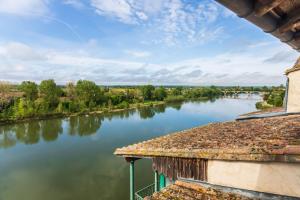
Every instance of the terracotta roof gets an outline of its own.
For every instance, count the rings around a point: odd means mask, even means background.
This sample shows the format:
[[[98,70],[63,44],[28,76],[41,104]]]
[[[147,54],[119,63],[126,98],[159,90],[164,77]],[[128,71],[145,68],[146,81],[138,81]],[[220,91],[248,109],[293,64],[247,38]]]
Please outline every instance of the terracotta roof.
[[[210,124],[171,134],[153,139],[126,147],[120,148],[115,151],[116,155],[127,157],[158,157],[156,156],[191,158],[216,159],[227,160],[268,161],[295,162],[300,162],[300,115],[290,115],[288,116],[282,116],[248,120],[227,122]]]
[[[300,70],[300,56],[296,62],[293,67],[287,70],[286,69],[286,74],[287,74],[294,71]]]
[[[205,199],[214,200],[247,200],[254,199],[256,198],[251,198],[235,193],[230,192],[226,192],[221,190],[210,187],[204,187],[198,184],[194,183],[190,183],[182,181],[177,181],[173,184],[165,188],[159,192],[154,193],[151,197],[146,197],[145,200],[207,200]]]

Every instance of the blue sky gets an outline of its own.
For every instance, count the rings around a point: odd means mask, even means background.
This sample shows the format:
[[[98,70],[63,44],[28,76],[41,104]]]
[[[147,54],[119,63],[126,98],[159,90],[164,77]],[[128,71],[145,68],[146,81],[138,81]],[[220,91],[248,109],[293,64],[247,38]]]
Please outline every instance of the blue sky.
[[[292,66],[298,56],[297,52],[248,22],[240,18],[212,0],[13,0],[0,0],[0,80],[15,82],[26,80],[40,81],[44,79],[53,78],[60,84],[81,79],[88,79],[100,84],[163,84],[174,85],[178,84],[193,85],[277,85],[285,82],[284,70]]]

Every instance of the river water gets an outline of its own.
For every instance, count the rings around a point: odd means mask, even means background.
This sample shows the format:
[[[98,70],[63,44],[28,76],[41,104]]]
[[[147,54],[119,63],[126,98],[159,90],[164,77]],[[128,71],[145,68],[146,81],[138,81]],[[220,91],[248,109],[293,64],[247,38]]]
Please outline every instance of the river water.
[[[245,95],[238,98],[224,98],[211,101],[201,101],[177,103],[110,114],[81,116],[62,119],[55,119],[35,121],[13,125],[0,126],[0,200],[111,200],[125,200],[129,198],[129,167],[123,158],[116,157],[112,154],[116,148],[170,133],[214,122],[226,121],[235,119],[238,115],[255,110],[255,103],[261,98],[255,95],[249,96]],[[151,161],[146,159],[136,161],[136,189],[141,188],[153,182],[153,173],[151,169]]]

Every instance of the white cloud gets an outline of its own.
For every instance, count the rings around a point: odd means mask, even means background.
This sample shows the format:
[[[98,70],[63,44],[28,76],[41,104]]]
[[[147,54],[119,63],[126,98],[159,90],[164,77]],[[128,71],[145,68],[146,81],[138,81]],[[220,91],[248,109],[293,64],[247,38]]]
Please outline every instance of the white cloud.
[[[47,7],[47,1],[39,0],[0,0],[0,13],[11,14],[25,16],[34,16],[47,14],[49,11]]]
[[[73,7],[77,9],[81,9],[85,7],[85,5],[80,1],[82,0],[63,0],[63,4],[72,6]]]
[[[138,11],[137,10],[136,14],[139,18],[139,19],[143,20],[147,20],[148,18],[148,17],[145,13]]]
[[[131,56],[139,58],[143,58],[151,56],[151,53],[146,51],[129,50],[127,50],[124,52]]]
[[[96,56],[91,56],[88,52],[82,53],[78,51],[63,51],[34,48],[21,43],[12,43],[0,46],[0,79],[16,82],[26,80],[34,80],[39,81],[44,79],[53,78],[59,83],[62,84],[70,80],[75,81],[79,79],[89,79],[101,84],[177,84],[200,85],[278,85],[285,82],[284,70],[293,65],[299,54],[295,51],[291,50],[288,46],[279,43],[265,44],[263,50],[259,44],[255,47],[247,48],[242,52],[228,52],[212,56],[203,56],[177,62],[153,64],[155,63],[134,62],[126,60],[101,58]],[[125,51],[132,53],[132,56],[144,56],[150,53],[140,51]]]
[[[17,42],[10,42],[0,48],[0,55],[8,59],[14,60],[29,61],[38,60],[42,60],[46,58],[41,54],[33,49],[29,46],[25,44]]]
[[[222,27],[212,25],[219,17],[227,17],[231,16],[229,12],[224,12],[225,9],[214,2],[205,0],[200,2],[186,2],[182,0],[133,0],[92,0],[91,5],[99,15],[106,16],[126,24],[137,25],[145,25],[150,35],[154,36],[155,40],[151,43],[164,43],[170,46],[176,44],[181,40],[188,41],[194,43],[201,42],[201,43],[213,40],[222,33]]]
[[[91,3],[91,4],[96,10],[96,12],[97,14],[111,17],[115,17],[122,22],[130,24],[133,23],[135,23],[135,19],[134,19],[130,4],[125,0],[92,0]]]
[[[210,41],[215,38],[222,33],[222,27],[214,26],[213,22],[215,22],[219,16],[223,8],[220,8],[216,3],[209,1],[202,1],[195,5],[187,4],[184,3],[180,0],[170,0],[170,2],[167,6],[165,10],[163,15],[162,20],[157,23],[158,30],[162,30],[164,34],[164,38],[161,39],[167,44],[170,45],[174,45],[182,40],[187,41],[193,43],[202,43]]]

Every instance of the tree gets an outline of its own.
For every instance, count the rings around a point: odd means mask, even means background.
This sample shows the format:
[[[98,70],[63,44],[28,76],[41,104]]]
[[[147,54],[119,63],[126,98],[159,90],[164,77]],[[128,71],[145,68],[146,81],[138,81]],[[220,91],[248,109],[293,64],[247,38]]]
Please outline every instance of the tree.
[[[41,96],[45,102],[49,105],[50,108],[54,108],[58,105],[59,101],[59,96],[58,94],[59,90],[54,80],[52,79],[48,79],[50,80],[43,80],[40,85],[39,88],[39,89]]]
[[[154,96],[155,100],[157,100],[162,101],[167,95],[166,91],[164,87],[158,87],[160,88],[156,88],[154,91]]]
[[[156,88],[152,85],[144,85],[146,86],[142,86],[141,89],[142,95],[145,101],[146,100],[152,100],[153,96],[153,92],[155,89]]]
[[[15,109],[15,116],[18,118],[23,118],[25,115],[25,103],[23,99],[21,97],[17,102],[16,100]]]
[[[74,83],[70,82],[66,84],[66,91],[67,97],[72,98],[70,99],[74,99],[76,95],[76,89]]]
[[[29,81],[23,81],[20,86],[20,90],[23,92],[24,92],[26,98],[29,100],[33,101],[37,99],[38,95],[38,87],[36,83]]]
[[[101,95],[101,91],[100,89],[94,82],[86,80],[79,80],[76,85],[76,94],[78,99],[87,106],[94,105],[100,100]]]
[[[177,87],[173,89],[172,88],[171,93],[172,95],[177,96],[182,95],[182,89],[184,88],[180,87]]]

